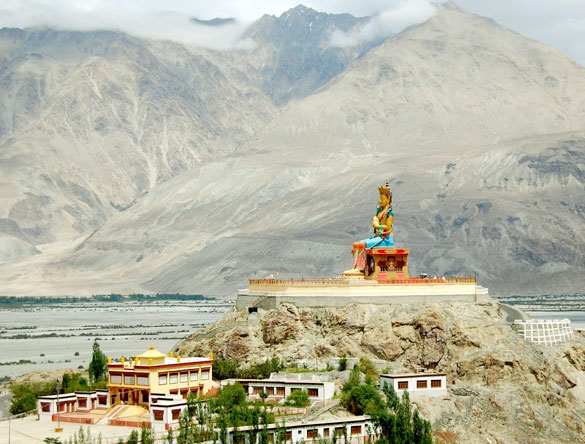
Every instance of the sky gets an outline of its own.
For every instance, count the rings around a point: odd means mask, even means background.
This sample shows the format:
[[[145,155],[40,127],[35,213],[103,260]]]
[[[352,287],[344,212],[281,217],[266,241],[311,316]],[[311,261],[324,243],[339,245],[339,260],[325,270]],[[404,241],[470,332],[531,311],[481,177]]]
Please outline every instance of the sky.
[[[136,36],[172,40],[209,47],[221,48],[240,47],[245,49],[250,47],[250,42],[238,40],[246,26],[264,14],[278,15],[298,4],[300,0],[273,0],[269,2],[260,0],[20,0],[0,0],[0,27],[27,27],[46,26],[61,29],[76,30],[113,29],[122,30]],[[469,11],[492,18],[502,25],[552,46],[581,64],[585,64],[585,0],[456,0],[458,5]],[[438,5],[445,0],[303,0],[304,5],[323,12],[336,13],[347,12],[357,16],[375,16],[362,31],[348,35],[337,34],[332,37],[331,45],[342,46],[395,33],[410,25],[423,22],[435,13]],[[191,17],[206,19],[217,17],[235,17],[237,22],[218,28],[196,25],[189,21]]]

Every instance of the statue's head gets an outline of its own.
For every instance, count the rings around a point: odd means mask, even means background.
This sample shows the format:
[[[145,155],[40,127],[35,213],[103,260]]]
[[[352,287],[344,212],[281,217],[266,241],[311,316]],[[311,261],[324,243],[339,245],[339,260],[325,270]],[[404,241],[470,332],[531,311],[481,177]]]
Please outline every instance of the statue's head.
[[[378,188],[380,196],[378,203],[378,206],[384,207],[387,205],[392,203],[392,194],[390,188],[389,180],[387,178],[385,185],[386,186],[379,185]]]

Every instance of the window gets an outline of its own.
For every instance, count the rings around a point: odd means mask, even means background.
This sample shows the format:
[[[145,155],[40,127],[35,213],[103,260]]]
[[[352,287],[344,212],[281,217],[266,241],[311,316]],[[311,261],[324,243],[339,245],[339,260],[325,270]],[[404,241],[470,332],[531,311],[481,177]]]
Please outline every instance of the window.
[[[159,385],[166,385],[167,383],[167,374],[159,374]]]
[[[340,436],[344,435],[345,427],[341,426],[342,427],[336,427],[335,430],[335,435]]]
[[[188,373],[185,372],[180,374],[180,382],[188,382]]]
[[[308,391],[308,396],[311,397],[317,397],[319,396],[318,392],[319,392],[318,388],[309,388]]]
[[[130,385],[134,385],[135,381],[135,376],[133,375],[124,375],[124,384]]]
[[[426,389],[428,386],[428,384],[426,380],[420,380],[418,381],[417,382],[417,386],[416,384],[417,389]]]
[[[46,412],[46,413],[50,412],[50,410],[51,404],[47,402],[42,402],[41,404],[41,408],[42,412]]]
[[[181,412],[181,409],[173,409],[172,412],[172,419],[174,420],[178,420]]]
[[[199,372],[197,371],[192,371],[190,374],[190,380],[192,381],[196,381],[198,380]]]
[[[328,428],[324,428],[323,431],[323,436],[325,437],[329,437],[330,433],[330,429]]]
[[[307,430],[307,439],[312,439],[317,438],[318,435],[317,430],[318,429],[309,429],[311,430]]]
[[[269,395],[274,395],[275,391],[275,388],[273,387],[265,387],[265,392]]]
[[[205,369],[207,370],[202,370],[201,375],[201,379],[204,380],[208,380],[209,378],[209,369]]]
[[[284,440],[288,441],[292,441],[292,431],[287,431],[286,434],[286,439]]]
[[[153,411],[154,419],[157,421],[163,421],[164,415],[164,411],[162,410],[154,409]]]
[[[137,384],[146,386],[149,385],[149,380],[148,375],[138,375],[137,378]]]
[[[398,384],[398,388],[399,390],[408,389],[408,381],[399,381]]]
[[[110,382],[113,384],[121,384],[122,382],[122,378],[121,374],[110,374]]]
[[[285,394],[285,387],[277,387],[277,395],[282,396],[286,395]]]
[[[268,441],[269,443],[273,443],[274,441],[274,433],[268,433]]]
[[[435,380],[431,380],[431,388],[440,388],[442,387],[441,380],[439,379]]]
[[[360,425],[356,425],[358,426],[351,426],[351,435],[358,435],[362,433],[362,426]]]
[[[169,382],[172,384],[176,384],[178,381],[178,374],[176,373],[171,373],[169,376]]]
[[[253,393],[259,395],[263,392],[263,387],[261,387],[255,386],[257,387],[253,387]]]
[[[291,394],[297,391],[301,390],[301,389],[297,387],[298,388],[291,388]]]
[[[107,396],[103,395],[99,395],[97,398],[98,398],[98,404],[101,405],[107,405]]]
[[[82,398],[78,399],[78,404],[79,408],[84,409],[87,407],[87,399],[85,398]]]

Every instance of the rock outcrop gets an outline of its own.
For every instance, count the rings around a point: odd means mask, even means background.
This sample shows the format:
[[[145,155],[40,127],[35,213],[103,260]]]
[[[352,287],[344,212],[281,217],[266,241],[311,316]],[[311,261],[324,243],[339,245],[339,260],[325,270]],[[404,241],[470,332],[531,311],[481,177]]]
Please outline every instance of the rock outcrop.
[[[572,342],[548,348],[524,342],[501,317],[499,304],[495,302],[485,305],[440,302],[428,305],[384,305],[353,304],[342,308],[301,308],[285,303],[275,310],[263,310],[250,314],[233,310],[206,330],[189,336],[178,345],[177,352],[183,355],[205,355],[211,352],[217,357],[235,360],[242,364],[256,362],[274,356],[296,365],[324,365],[331,358],[343,355],[387,361],[378,365],[391,372],[436,371],[447,373],[449,397],[444,399],[429,399],[415,398],[415,403],[425,417],[429,418],[440,435],[461,443],[488,442],[521,443],[580,442],[585,438],[585,430],[581,418],[585,417],[585,342],[580,335]]]

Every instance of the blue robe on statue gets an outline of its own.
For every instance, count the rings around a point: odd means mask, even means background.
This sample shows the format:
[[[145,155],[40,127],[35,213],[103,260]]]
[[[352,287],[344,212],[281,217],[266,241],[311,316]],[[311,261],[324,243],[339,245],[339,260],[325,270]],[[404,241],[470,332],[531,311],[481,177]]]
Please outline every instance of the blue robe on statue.
[[[374,247],[394,247],[393,237],[387,235],[383,240],[382,236],[377,236],[361,240],[361,242],[364,242],[367,249]]]

